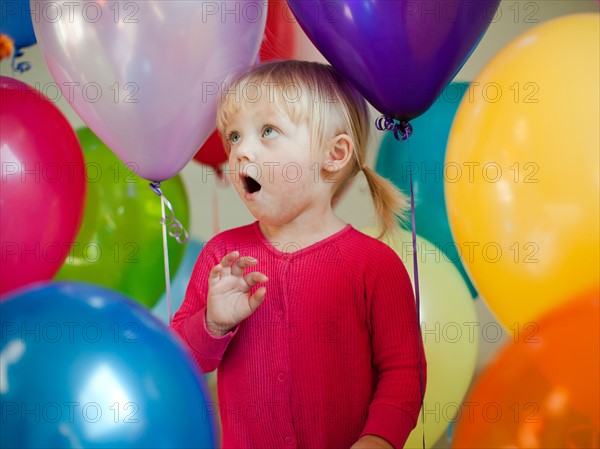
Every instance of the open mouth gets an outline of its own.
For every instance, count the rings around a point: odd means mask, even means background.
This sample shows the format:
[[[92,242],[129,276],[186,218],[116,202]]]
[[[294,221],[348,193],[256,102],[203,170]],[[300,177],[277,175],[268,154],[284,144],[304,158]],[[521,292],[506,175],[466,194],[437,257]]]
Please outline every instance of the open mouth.
[[[242,179],[244,184],[245,190],[251,194],[252,194],[261,190],[261,186],[259,182],[249,176],[244,176],[243,174]]]

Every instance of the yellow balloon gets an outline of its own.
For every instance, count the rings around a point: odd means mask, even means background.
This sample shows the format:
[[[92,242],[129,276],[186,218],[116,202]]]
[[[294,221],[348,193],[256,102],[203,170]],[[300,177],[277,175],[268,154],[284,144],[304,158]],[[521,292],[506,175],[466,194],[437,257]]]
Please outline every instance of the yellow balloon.
[[[422,449],[423,428],[428,449],[437,442],[453,419],[462,412],[461,405],[471,381],[475,368],[479,337],[482,333],[469,289],[453,262],[441,250],[425,239],[417,236],[417,263],[419,272],[421,329],[427,363],[427,382],[423,408],[425,419],[424,428],[421,415],[403,448]],[[414,285],[412,237],[409,232],[400,231],[396,237],[382,240],[396,252],[405,265]],[[375,228],[360,229],[365,234],[372,236],[379,235]]]
[[[599,283],[600,189],[599,157],[600,141],[600,14],[591,13],[565,16],[542,24],[521,35],[494,57],[471,85],[460,106],[450,133],[445,164],[445,192],[450,224],[463,261],[477,289],[498,318],[506,327],[526,325],[580,291],[584,291]]]

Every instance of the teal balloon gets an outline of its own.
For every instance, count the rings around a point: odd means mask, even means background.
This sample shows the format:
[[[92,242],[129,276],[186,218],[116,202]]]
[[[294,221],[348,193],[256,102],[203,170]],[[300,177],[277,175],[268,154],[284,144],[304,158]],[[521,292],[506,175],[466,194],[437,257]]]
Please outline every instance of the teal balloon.
[[[459,169],[461,176],[469,176],[469,167],[445,167],[445,157],[448,138],[454,117],[463,97],[467,91],[470,83],[451,83],[442,93],[431,108],[421,116],[411,121],[413,132],[407,141],[397,141],[391,133],[386,133],[379,150],[376,166],[377,172],[391,181],[406,194],[410,195],[410,176],[411,170],[413,175],[413,189],[415,196],[415,211],[416,233],[433,243],[442,251],[443,255],[456,266],[474,298],[478,295],[460,259],[460,251],[451,234],[444,195],[444,177],[452,170],[452,177],[456,176]]]

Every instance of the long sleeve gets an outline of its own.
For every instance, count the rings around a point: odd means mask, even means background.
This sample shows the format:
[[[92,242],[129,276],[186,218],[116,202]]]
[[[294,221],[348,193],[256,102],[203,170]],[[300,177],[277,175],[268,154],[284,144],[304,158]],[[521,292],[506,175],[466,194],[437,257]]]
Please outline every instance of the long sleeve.
[[[236,333],[237,329],[220,338],[213,336],[206,327],[206,305],[208,286],[208,278],[211,268],[220,262],[219,255],[215,253],[216,244],[209,242],[202,250],[197,260],[189,282],[184,301],[174,317],[171,326],[187,346],[203,373],[211,372],[217,368],[229,343]]]
[[[417,320],[416,309],[411,282],[404,266],[395,252],[386,246],[383,250],[377,252],[372,267],[365,275],[367,302],[370,312],[370,320],[372,336],[373,363],[377,381],[376,386],[369,409],[368,419],[361,435],[374,434],[385,439],[398,449],[403,447],[410,433],[416,424],[424,395],[426,379],[426,364],[422,341]]]

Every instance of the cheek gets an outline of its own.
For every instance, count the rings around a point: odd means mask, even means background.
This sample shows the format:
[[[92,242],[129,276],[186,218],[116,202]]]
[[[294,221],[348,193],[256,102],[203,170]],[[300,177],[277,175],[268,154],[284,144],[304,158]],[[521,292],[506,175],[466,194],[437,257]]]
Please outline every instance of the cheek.
[[[314,173],[311,171],[310,167],[296,162],[289,162],[279,167],[278,167],[274,175],[276,182],[281,185],[282,188],[286,190],[291,190],[301,188],[301,186],[307,186],[313,178]]]

